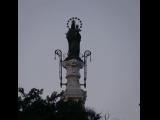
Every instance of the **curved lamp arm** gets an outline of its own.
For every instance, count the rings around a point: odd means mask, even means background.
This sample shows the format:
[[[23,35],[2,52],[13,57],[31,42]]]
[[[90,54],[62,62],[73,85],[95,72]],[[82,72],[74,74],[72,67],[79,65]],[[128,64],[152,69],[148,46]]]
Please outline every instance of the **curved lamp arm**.
[[[58,49],[56,50],[55,51],[55,58],[56,60],[56,55],[58,55],[59,59],[59,71],[60,85],[62,89],[62,51]]]
[[[90,56],[90,63],[91,61],[91,51],[87,50],[84,52],[84,57],[83,55],[84,59],[84,86],[86,89],[86,85],[87,73],[87,57]]]

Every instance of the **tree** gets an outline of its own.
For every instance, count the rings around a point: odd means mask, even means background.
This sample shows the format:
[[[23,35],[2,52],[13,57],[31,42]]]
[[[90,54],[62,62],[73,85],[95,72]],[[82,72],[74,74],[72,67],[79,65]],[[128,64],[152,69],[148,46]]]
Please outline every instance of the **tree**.
[[[46,99],[42,99],[41,95],[43,94],[43,89],[38,90],[40,89],[33,88],[28,92],[30,93],[25,93],[23,88],[19,88],[18,90],[19,94],[18,99],[18,120],[100,120],[101,117],[99,113],[98,115],[94,110],[85,108],[82,101],[77,102],[73,101],[69,101],[65,102],[61,99],[60,99],[63,94],[63,92],[60,93],[54,92],[49,96],[46,97]]]

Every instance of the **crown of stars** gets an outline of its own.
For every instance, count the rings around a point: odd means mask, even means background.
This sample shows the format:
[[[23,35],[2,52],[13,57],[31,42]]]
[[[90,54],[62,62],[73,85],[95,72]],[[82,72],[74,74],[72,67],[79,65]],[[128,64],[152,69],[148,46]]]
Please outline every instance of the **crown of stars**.
[[[69,25],[74,19],[75,22],[78,21],[79,29],[83,28],[82,27],[82,21],[77,17],[74,17],[70,18],[67,22],[67,28],[70,28]]]

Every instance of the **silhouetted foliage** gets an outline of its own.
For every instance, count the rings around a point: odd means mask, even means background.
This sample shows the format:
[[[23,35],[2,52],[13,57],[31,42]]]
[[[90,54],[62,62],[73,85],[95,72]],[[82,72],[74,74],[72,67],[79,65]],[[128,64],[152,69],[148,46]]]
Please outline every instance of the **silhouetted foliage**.
[[[65,102],[59,98],[62,96],[63,92],[62,91],[59,95],[57,92],[53,92],[51,95],[46,97],[46,99],[44,99],[40,96],[43,94],[43,89],[38,89],[34,88],[29,91],[29,93],[25,93],[23,88],[19,88],[18,90],[19,94],[18,99],[18,120],[98,120],[101,118],[100,114],[97,114],[94,110],[90,109],[86,109],[81,101],[78,102],[74,101],[69,101]]]

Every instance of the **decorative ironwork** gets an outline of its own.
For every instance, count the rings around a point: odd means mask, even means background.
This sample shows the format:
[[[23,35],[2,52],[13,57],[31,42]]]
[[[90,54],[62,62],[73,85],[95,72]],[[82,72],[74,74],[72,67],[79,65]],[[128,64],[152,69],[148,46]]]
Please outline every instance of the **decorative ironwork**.
[[[85,89],[86,88],[86,84],[87,74],[87,57],[90,56],[90,63],[91,61],[91,51],[87,50],[84,52],[83,58],[84,56],[84,84],[80,84],[83,85],[84,85]]]
[[[58,55],[59,59],[59,74],[60,82],[60,86],[62,89],[62,85],[66,85],[66,83],[62,83],[62,51],[58,49],[56,50],[55,51],[55,61],[56,59],[56,55]]]

